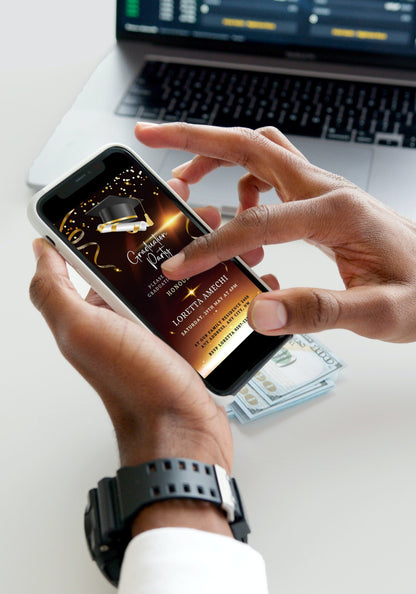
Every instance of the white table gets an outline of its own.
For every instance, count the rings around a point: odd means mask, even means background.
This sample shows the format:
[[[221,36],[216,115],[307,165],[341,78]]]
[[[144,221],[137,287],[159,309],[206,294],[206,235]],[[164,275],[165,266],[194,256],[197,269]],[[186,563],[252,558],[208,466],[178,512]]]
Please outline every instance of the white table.
[[[26,219],[25,211],[31,192],[24,183],[28,168],[95,65],[113,43],[113,2],[109,0],[72,1],[70,5],[45,0],[25,1],[10,4],[0,24],[2,105],[1,114],[1,216],[2,330],[0,387],[2,403],[1,424],[1,590],[10,594],[26,592],[49,594],[93,594],[112,592],[89,559],[83,535],[82,518],[87,491],[101,477],[115,472],[118,462],[112,427],[97,396],[60,355],[44,321],[28,300],[28,286],[35,267],[30,244],[35,235]],[[367,340],[339,330],[321,334],[319,338],[348,363],[333,392],[329,395],[248,426],[233,425],[236,451],[234,473],[241,485],[252,528],[251,544],[266,557],[272,594],[414,593],[415,589],[416,510],[416,444],[415,345],[393,345]],[[299,242],[269,249],[258,272],[274,271],[283,285],[341,286],[334,265],[317,250]],[[88,21],[98,17],[100,25],[88,32]]]

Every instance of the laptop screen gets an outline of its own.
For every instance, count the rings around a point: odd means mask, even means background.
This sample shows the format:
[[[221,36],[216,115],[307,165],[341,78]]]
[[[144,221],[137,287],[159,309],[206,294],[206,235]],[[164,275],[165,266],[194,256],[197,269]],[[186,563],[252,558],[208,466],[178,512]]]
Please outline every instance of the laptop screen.
[[[249,53],[258,52],[270,55],[290,55],[301,58],[340,59],[348,61],[362,61],[410,65],[416,63],[416,0],[396,1],[370,0],[118,0],[117,31],[118,38],[146,38],[151,41],[214,49],[234,50]]]

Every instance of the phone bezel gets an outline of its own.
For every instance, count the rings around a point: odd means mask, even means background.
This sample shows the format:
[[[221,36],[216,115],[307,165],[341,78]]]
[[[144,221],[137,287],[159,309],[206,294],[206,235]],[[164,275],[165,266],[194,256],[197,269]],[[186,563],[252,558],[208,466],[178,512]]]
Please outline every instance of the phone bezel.
[[[114,153],[125,155],[140,165],[157,184],[161,185],[168,196],[203,232],[208,233],[212,230],[165,181],[130,148],[120,144],[111,144],[104,147],[69,173],[46,187],[35,195],[29,208],[29,218],[39,232],[50,240],[52,233],[54,246],[68,262],[115,311],[142,325],[166,342],[156,329],[151,326],[141,314],[92,264],[65,236],[60,234],[52,222],[44,213],[44,207],[46,203],[60,193],[60,199],[65,200],[75,193],[80,191],[92,180],[106,172],[99,165]],[[206,386],[212,393],[222,396],[236,393],[265,362],[290,339],[290,335],[276,336],[264,336],[254,331],[207,376],[202,378]],[[263,291],[271,290],[240,258],[236,257],[231,260]],[[257,360],[252,361],[254,354]]]

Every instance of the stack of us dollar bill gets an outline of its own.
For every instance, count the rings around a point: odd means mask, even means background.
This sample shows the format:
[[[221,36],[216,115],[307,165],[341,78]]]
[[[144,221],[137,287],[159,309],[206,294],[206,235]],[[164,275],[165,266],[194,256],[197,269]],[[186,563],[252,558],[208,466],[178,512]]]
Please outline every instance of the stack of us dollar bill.
[[[303,334],[294,336],[249,382],[236,396],[234,400],[226,409],[229,418],[234,418],[242,424],[248,423],[283,409],[303,402],[326,393],[332,389],[338,373],[346,365],[320,342],[310,335]]]

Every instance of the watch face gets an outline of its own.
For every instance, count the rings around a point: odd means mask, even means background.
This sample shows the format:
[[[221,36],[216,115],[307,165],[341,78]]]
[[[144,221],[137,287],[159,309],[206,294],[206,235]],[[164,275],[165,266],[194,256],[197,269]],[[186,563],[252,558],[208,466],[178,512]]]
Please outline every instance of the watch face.
[[[115,525],[110,524],[106,526],[100,522],[100,518],[109,520],[115,517],[113,506],[115,505],[114,496],[114,491],[111,487],[111,483],[116,479],[105,479],[101,480],[97,488],[90,490],[88,494],[88,503],[84,515],[84,529],[88,547],[91,556],[104,576],[113,586],[118,587],[122,563],[124,556],[125,550],[131,537],[130,533],[123,530],[117,529]],[[107,508],[104,512],[100,510],[99,503],[98,491],[100,491],[100,500]]]

